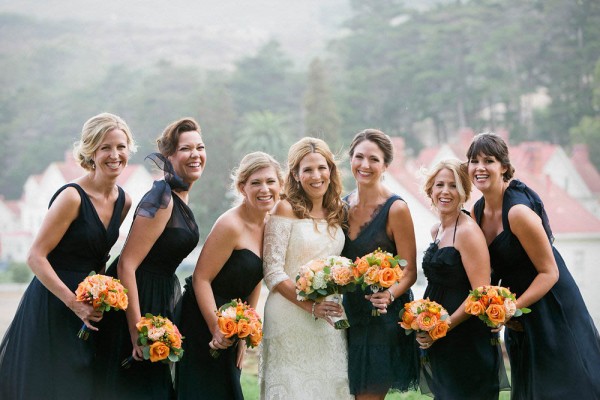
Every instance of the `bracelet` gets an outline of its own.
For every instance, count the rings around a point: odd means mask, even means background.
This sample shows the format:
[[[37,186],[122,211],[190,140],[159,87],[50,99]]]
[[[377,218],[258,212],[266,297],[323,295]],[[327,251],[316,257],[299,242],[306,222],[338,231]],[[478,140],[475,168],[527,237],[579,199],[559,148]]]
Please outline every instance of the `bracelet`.
[[[316,316],[315,316],[314,312],[315,310],[316,302],[313,302],[312,307],[311,315],[312,315],[315,321],[319,318]]]
[[[390,294],[390,304],[394,302],[395,298],[391,291],[389,290],[386,291]]]

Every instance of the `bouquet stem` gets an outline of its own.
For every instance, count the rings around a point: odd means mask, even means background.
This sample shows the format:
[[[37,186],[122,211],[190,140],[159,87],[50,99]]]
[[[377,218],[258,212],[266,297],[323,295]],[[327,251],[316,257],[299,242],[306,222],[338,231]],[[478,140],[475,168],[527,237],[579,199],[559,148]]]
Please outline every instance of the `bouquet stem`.
[[[346,329],[350,327],[345,311],[342,305],[342,296],[337,293],[329,295],[324,298],[325,301],[331,301],[336,303],[342,306],[342,315],[339,317],[331,317],[332,322],[333,321],[335,329]]]
[[[90,332],[89,331],[89,330],[85,324],[83,324],[82,327],[77,334],[77,337],[80,339],[85,340],[83,341],[88,340]]]
[[[131,366],[134,360],[135,359],[131,356],[127,357],[129,358],[124,359],[121,363],[121,368],[125,369],[129,369]]]
[[[210,348],[209,352],[211,356],[215,359],[219,358],[220,354],[219,350]]]

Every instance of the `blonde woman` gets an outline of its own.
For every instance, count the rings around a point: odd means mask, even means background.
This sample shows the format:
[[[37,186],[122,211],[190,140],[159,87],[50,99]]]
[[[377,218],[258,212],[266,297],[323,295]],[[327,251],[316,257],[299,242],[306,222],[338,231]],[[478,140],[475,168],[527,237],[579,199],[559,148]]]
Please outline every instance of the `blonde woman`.
[[[255,309],[259,296],[263,274],[262,267],[263,232],[271,210],[279,199],[283,179],[280,164],[265,152],[253,152],[244,157],[233,175],[233,185],[242,201],[219,217],[206,240],[192,277],[186,279],[186,286],[182,302],[182,316],[179,328],[185,339],[183,343],[185,355],[177,366],[177,397],[182,400],[203,399],[212,400],[243,399],[240,381],[241,369],[246,348],[244,340],[238,342],[225,338],[219,329],[215,309],[234,299],[241,299]],[[210,348],[219,350],[220,354],[216,359],[209,354]]]
[[[88,173],[60,188],[51,199],[48,211],[30,250],[27,261],[35,276],[25,292],[15,316],[0,346],[0,398],[13,400],[36,399],[92,399],[94,335],[87,341],[80,340],[76,334],[83,322],[92,332],[99,329],[94,325],[103,317],[100,311],[94,311],[91,305],[77,301],[74,291],[90,272],[99,272],[104,269],[111,248],[119,237],[119,228],[131,205],[131,199],[115,182],[125,168],[131,152],[136,149],[129,127],[120,117],[106,112],[90,118],[83,126],[80,142],[75,143],[73,154],[75,158]]]

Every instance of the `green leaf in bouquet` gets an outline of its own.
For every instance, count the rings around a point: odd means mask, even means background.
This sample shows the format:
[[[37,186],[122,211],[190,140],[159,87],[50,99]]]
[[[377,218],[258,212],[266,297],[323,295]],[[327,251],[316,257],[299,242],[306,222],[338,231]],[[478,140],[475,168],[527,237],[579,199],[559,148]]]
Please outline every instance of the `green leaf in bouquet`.
[[[146,318],[150,319],[154,318],[154,315],[150,313],[146,313],[145,316]]]
[[[527,314],[531,312],[531,309],[524,307],[519,309],[522,313],[523,314]]]
[[[168,356],[169,361],[174,362],[175,362],[179,361],[179,357],[175,354],[176,353],[170,352]]]
[[[328,294],[327,290],[323,289],[317,289],[316,292],[321,295],[324,296],[328,295],[329,293]]]
[[[141,346],[147,346],[148,344],[148,340],[147,336],[143,336],[143,335],[138,337],[138,341]]]
[[[144,359],[146,360],[150,359],[150,350],[149,346],[144,346],[142,349]]]

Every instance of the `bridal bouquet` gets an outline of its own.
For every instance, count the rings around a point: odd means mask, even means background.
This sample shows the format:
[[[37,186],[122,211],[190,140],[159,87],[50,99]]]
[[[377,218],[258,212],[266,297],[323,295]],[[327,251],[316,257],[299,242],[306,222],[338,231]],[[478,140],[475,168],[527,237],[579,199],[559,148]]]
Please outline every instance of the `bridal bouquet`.
[[[262,322],[257,312],[246,303],[244,303],[239,299],[235,299],[225,304],[216,311],[219,330],[224,334],[226,338],[232,338],[245,341],[246,345],[252,348],[258,346],[262,339],[263,334],[262,329]],[[210,353],[214,358],[218,358],[220,354],[218,350],[210,348]]]
[[[516,309],[516,297],[509,289],[499,286],[482,286],[471,290],[465,304],[465,312],[469,314],[477,316],[481,320],[489,327],[495,328],[505,323],[514,316],[517,317],[532,311],[527,308]]]
[[[426,332],[434,341],[445,336],[449,327],[450,319],[449,315],[446,309],[436,302],[428,299],[420,299],[405,304],[403,309],[400,312],[401,321],[399,323],[406,331],[407,335],[414,331],[418,333],[421,332]]]
[[[92,273],[83,280],[78,286],[75,292],[76,296],[76,301],[85,302],[91,304],[95,310],[103,311],[108,311],[112,309],[117,310],[125,310],[128,305],[127,289],[123,287],[119,280],[109,276]],[[87,340],[89,336],[89,330],[84,323],[77,335],[80,339]]]
[[[357,279],[358,285],[359,283],[364,291],[369,286],[373,294],[386,289],[399,282],[403,274],[402,267],[407,266],[407,261],[398,256],[394,256],[388,252],[384,252],[379,248],[375,251],[356,259],[354,263],[353,270],[354,275]],[[373,316],[380,316],[379,309],[375,308],[371,311]]]
[[[182,343],[183,337],[176,326],[169,319],[159,315],[157,316],[147,313],[136,325],[138,332],[138,337],[137,342],[142,348],[143,358],[152,362],[160,361],[164,363],[179,361],[183,355]],[[128,368],[133,360],[132,356],[122,362],[121,367]]]
[[[318,259],[312,260],[301,267],[296,278],[296,290],[298,301],[312,300],[316,302],[327,301],[332,301],[341,305],[342,299],[342,294],[354,290],[356,286],[356,281],[352,267],[353,265],[350,259],[339,256],[330,256],[324,259]],[[344,310],[341,317],[331,317],[336,329],[345,329],[350,326],[345,313]]]

